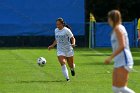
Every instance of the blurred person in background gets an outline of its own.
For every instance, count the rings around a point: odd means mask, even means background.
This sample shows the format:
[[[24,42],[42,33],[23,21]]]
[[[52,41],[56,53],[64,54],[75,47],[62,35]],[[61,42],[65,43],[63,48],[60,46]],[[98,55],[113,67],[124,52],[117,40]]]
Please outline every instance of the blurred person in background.
[[[140,40],[140,17],[138,20],[137,31],[138,29],[138,46],[140,46],[140,42],[139,44]]]
[[[130,49],[129,43],[128,34],[125,28],[122,24],[122,20],[120,11],[116,10],[113,10],[108,13],[108,22],[110,26],[111,26],[113,30],[111,34],[111,42],[113,51],[110,57],[109,57],[105,60],[105,64],[109,64],[114,57],[114,66],[112,81],[113,81],[112,84],[112,88],[114,93],[136,93],[133,90],[127,87],[128,84],[129,74],[132,70],[133,68],[133,64],[134,64],[132,55]]]
[[[138,32],[138,40],[140,40],[140,19],[139,17],[138,22],[137,28]]]
[[[138,27],[137,25],[138,33],[138,38],[140,41],[140,17],[138,20]]]
[[[90,14],[90,22],[96,22],[94,15],[91,13]]]

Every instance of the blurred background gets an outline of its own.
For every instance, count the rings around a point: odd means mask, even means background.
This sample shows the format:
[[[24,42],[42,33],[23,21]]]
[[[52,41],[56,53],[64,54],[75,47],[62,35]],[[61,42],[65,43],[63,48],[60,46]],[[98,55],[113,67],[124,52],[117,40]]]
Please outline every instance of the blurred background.
[[[135,18],[139,18],[140,16],[140,11],[139,13],[140,5],[140,0],[111,0],[113,1],[107,0],[86,0],[88,4],[89,8],[88,10],[87,8],[87,11],[93,13],[97,21],[106,21],[107,13],[109,11],[113,9],[117,9],[121,11],[122,15],[123,21],[131,21],[135,19]]]
[[[121,11],[124,24],[125,25],[127,29],[129,34],[130,42],[131,47],[137,47],[137,21],[140,16],[140,11],[139,13],[140,5],[140,0],[112,0],[110,3],[110,0],[56,0],[0,0],[0,46],[3,47],[46,47],[52,43],[54,39],[54,29],[56,28],[55,24],[56,20],[58,17],[62,17],[66,22],[68,24],[72,27],[72,32],[73,32],[75,36],[77,41],[77,45],[80,47],[87,47],[91,48],[100,47],[110,47],[110,40],[109,42],[111,28],[110,28],[106,22],[107,22],[107,12],[113,9],[118,9]],[[104,37],[106,37],[106,40],[104,40]]]

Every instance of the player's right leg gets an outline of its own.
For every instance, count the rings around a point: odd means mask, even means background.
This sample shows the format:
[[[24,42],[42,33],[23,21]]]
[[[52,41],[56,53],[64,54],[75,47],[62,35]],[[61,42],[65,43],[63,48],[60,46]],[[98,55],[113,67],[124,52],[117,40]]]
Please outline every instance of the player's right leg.
[[[69,78],[68,70],[66,66],[66,58],[64,53],[63,52],[59,52],[57,53],[59,62],[60,63],[62,68],[62,72],[67,81],[71,80]]]

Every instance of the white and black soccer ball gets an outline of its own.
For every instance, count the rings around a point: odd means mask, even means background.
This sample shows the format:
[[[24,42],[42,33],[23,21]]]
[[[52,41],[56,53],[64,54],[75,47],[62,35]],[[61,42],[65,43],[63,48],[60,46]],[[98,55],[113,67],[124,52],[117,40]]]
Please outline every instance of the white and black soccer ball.
[[[39,57],[37,60],[37,64],[42,67],[45,66],[46,63],[46,59],[43,57]]]

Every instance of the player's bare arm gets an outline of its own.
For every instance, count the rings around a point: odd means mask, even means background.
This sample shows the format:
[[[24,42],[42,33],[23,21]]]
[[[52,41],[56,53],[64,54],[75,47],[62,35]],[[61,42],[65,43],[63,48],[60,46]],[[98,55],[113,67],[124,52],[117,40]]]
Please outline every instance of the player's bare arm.
[[[51,44],[48,48],[49,50],[53,48],[54,48],[54,47],[57,43],[57,41],[55,40],[52,45]]]
[[[76,43],[75,37],[71,37],[72,45],[71,43],[72,47],[75,47],[75,43]]]
[[[112,59],[124,50],[125,46],[125,39],[123,34],[117,26],[114,30],[117,36],[119,42],[119,46],[117,50],[109,57],[105,60],[105,63],[108,64],[110,63]]]

